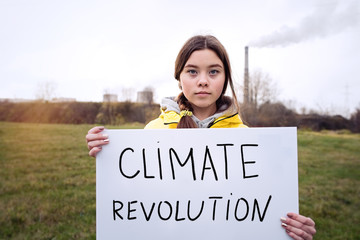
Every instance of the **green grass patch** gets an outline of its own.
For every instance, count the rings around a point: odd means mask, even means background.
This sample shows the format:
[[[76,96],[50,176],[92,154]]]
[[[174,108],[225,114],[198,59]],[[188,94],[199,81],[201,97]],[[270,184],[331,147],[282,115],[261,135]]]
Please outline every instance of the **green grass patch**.
[[[14,123],[2,122],[0,132],[0,239],[95,239],[96,221],[95,162],[93,158],[88,157],[88,151],[86,147],[85,135],[92,125],[69,125]],[[360,135],[352,134],[345,132],[318,132],[298,131],[299,171],[300,213],[313,218],[316,222],[318,232],[315,239],[359,239],[360,233]],[[120,128],[144,128],[142,124],[122,126]]]
[[[332,132],[330,131],[318,132],[298,131],[298,138],[299,166],[299,184],[300,212],[305,215],[311,216],[316,222],[318,234],[317,232],[315,239],[360,239],[360,135],[341,132]]]
[[[96,204],[95,171],[95,159],[89,157],[85,139],[86,132],[93,126],[87,125],[67,125],[45,124],[13,123],[2,122],[0,132],[0,233],[0,239],[95,239],[95,208]],[[142,124],[131,124],[121,128],[144,128]]]

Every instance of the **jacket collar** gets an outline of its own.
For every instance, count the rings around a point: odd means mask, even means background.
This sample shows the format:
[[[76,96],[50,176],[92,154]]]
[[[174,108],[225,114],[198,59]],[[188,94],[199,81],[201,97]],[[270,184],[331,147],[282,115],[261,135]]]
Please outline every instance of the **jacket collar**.
[[[226,127],[229,125],[238,125],[243,124],[240,117],[237,112],[236,108],[233,103],[229,108],[226,104],[220,107],[220,111],[209,117],[203,120],[199,120],[196,116],[192,115],[192,118],[197,125],[201,128],[214,127]],[[164,120],[164,125],[177,124],[180,120],[180,109],[174,97],[167,97],[162,100],[161,105],[161,116]]]

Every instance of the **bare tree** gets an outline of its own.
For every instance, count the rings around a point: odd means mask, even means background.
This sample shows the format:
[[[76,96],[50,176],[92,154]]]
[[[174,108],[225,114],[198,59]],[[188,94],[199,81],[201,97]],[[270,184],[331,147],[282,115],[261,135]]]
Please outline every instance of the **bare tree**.
[[[256,109],[259,105],[260,105],[267,102],[274,102],[278,93],[277,87],[270,76],[259,69],[255,69],[250,75],[249,88],[249,93],[250,103],[254,105]]]
[[[36,97],[36,99],[43,101],[49,101],[53,99],[56,95],[56,83],[51,81],[45,81],[43,82],[39,82],[37,86]]]
[[[131,102],[133,98],[133,97],[135,94],[135,89],[133,88],[125,88],[125,87],[121,89],[121,101],[127,102]]]

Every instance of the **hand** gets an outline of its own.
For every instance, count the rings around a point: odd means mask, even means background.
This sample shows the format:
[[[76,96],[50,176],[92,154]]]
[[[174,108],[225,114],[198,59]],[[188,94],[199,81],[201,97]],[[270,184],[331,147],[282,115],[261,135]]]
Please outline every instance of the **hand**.
[[[101,151],[103,145],[108,144],[109,142],[108,135],[105,134],[101,134],[101,133],[105,128],[101,126],[97,126],[89,130],[87,136],[86,134],[86,139],[89,151],[89,156],[96,157],[96,154]]]
[[[312,240],[316,232],[315,226],[315,222],[310,218],[294,213],[289,213],[287,214],[288,218],[281,218],[283,228],[286,229],[287,234],[291,237],[296,240]]]

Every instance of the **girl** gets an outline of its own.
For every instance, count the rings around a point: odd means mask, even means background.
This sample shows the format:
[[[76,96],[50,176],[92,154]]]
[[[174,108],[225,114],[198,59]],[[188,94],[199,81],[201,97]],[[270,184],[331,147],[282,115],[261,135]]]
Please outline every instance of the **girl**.
[[[242,123],[239,113],[239,108],[231,75],[231,69],[229,59],[226,51],[222,44],[213,36],[194,36],[187,41],[178,54],[175,64],[175,79],[179,81],[179,86],[182,91],[176,98],[165,98],[161,104],[161,115],[156,119],[146,125],[145,129],[197,128],[243,128],[248,127]],[[291,238],[296,239],[312,239],[314,234],[316,233],[314,220],[295,213],[289,213],[286,218],[281,218],[281,224]],[[90,130],[86,136],[89,151],[89,155],[95,157],[100,150],[102,146],[109,143],[108,136],[100,133],[105,127],[95,127]],[[230,86],[233,98],[224,96],[228,85]]]

